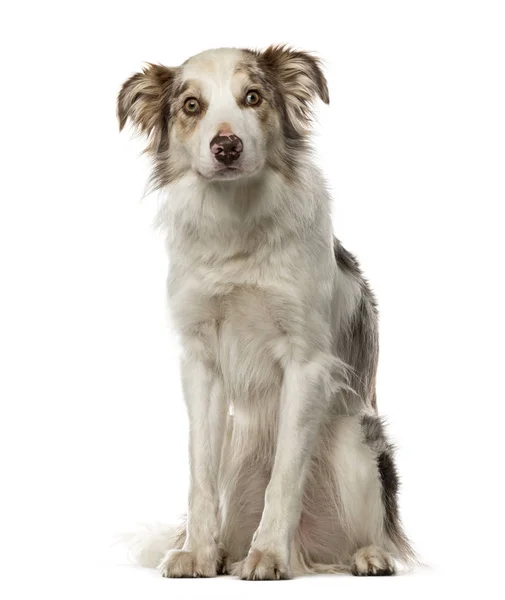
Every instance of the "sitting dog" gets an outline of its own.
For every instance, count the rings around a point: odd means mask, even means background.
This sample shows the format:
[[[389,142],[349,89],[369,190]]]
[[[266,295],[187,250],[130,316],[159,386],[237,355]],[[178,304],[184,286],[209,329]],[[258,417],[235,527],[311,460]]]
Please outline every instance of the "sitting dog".
[[[375,299],[355,259],[332,234],[330,199],[323,177],[312,161],[309,139],[312,104],[317,97],[329,104],[328,86],[319,61],[309,54],[274,45],[263,52],[238,49],[220,49],[203,52],[175,68],[151,64],[125,82],[118,96],[118,116],[121,130],[128,119],[148,140],[147,150],[153,161],[152,188],[162,189],[166,200],[159,219],[166,230],[170,262],[168,293],[171,312],[183,346],[182,384],[190,422],[190,493],[186,523],[147,540],[140,550],[141,563],[158,567],[164,577],[209,577],[229,572],[243,579],[284,579],[302,573],[350,572],[356,575],[393,575],[396,561],[409,562],[415,556],[400,524],[397,500],[398,481],[391,447],[377,412],[375,385],[378,354],[378,317]]]

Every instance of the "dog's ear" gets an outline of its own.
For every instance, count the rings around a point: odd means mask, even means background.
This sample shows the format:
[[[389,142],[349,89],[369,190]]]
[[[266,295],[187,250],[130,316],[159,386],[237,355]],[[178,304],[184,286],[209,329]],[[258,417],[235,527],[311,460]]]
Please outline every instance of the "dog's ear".
[[[128,119],[140,131],[150,139],[149,150],[155,150],[159,148],[168,129],[168,121],[170,114],[170,94],[175,78],[175,70],[161,65],[148,64],[144,67],[143,71],[132,76],[124,83],[119,93],[117,103],[117,114],[119,122],[120,131],[123,129]]]
[[[297,132],[303,135],[306,131],[312,115],[311,106],[317,96],[325,103],[329,105],[329,93],[326,79],[323,73],[319,59],[306,52],[293,50],[285,46],[271,46],[258,56],[261,65],[272,74],[274,83],[279,90],[286,107],[287,116]]]

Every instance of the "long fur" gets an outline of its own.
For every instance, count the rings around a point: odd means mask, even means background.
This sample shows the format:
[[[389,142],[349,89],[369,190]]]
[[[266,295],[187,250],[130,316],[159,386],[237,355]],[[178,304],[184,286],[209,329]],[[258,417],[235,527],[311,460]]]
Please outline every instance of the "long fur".
[[[169,305],[184,348],[181,371],[190,424],[191,486],[187,522],[179,528],[157,530],[133,539],[137,561],[146,566],[158,566],[165,577],[212,576],[219,572],[232,573],[244,579],[282,579],[298,573],[352,572],[357,575],[393,574],[394,559],[409,563],[415,556],[401,526],[397,501],[398,481],[392,451],[377,411],[375,384],[378,355],[378,317],[376,301],[355,259],[332,234],[329,197],[323,177],[312,161],[308,141],[312,102],[317,96],[329,103],[328,87],[317,58],[283,47],[272,47],[263,53],[246,50],[215,50],[196,56],[177,69],[151,65],[125,83],[118,99],[118,114],[122,128],[128,119],[151,139],[147,150],[153,156],[155,185],[162,188],[166,200],[158,221],[165,228],[171,261],[168,288]],[[244,149],[234,170],[217,163],[208,148],[213,136],[226,129],[240,136]],[[252,108],[243,100],[248,89],[258,91],[262,100]],[[198,102],[198,112],[187,112],[187,97]]]

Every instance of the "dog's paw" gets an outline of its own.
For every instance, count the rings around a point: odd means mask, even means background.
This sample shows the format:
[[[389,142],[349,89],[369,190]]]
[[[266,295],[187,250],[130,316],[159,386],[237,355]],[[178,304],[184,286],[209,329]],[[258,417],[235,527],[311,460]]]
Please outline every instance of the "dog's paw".
[[[237,576],[244,580],[272,580],[289,579],[291,578],[288,562],[284,560],[279,555],[271,552],[252,549],[244,560],[234,564],[231,570],[232,574]]]
[[[213,556],[209,556],[209,552],[201,554],[193,552],[181,550],[171,550],[165,556],[158,567],[163,577],[174,578],[213,577],[217,575],[217,559]]]
[[[388,576],[395,574],[394,562],[391,556],[384,550],[376,546],[371,545],[360,549],[353,555],[351,570],[352,574],[358,576]]]

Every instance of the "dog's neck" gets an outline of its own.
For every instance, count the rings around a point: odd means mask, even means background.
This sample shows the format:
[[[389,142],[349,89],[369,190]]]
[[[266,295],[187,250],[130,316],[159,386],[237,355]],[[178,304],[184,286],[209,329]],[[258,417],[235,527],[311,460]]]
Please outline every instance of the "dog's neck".
[[[168,250],[174,261],[186,263],[204,257],[218,261],[237,255],[252,255],[259,252],[267,256],[272,249],[281,245],[286,241],[296,239],[300,241],[308,235],[312,235],[322,228],[327,230],[329,221],[329,199],[322,178],[317,170],[308,164],[297,186],[272,169],[266,169],[255,178],[223,182],[208,181],[196,174],[188,174],[167,188],[164,205],[157,221],[167,232]]]
[[[255,176],[228,181],[210,181],[194,172],[189,172],[165,188],[164,193],[164,205],[159,217],[159,225],[169,225],[170,221],[179,219],[188,220],[202,225],[210,223],[215,220],[222,225],[226,221],[230,221],[226,225],[242,227],[257,226],[258,220],[275,216],[280,212],[296,210],[299,202],[303,202],[304,211],[300,211],[299,218],[306,214],[310,217],[311,204],[327,201],[324,184],[318,171],[310,165],[306,165],[301,173],[296,183],[285,178],[283,174],[271,168],[266,168]]]

